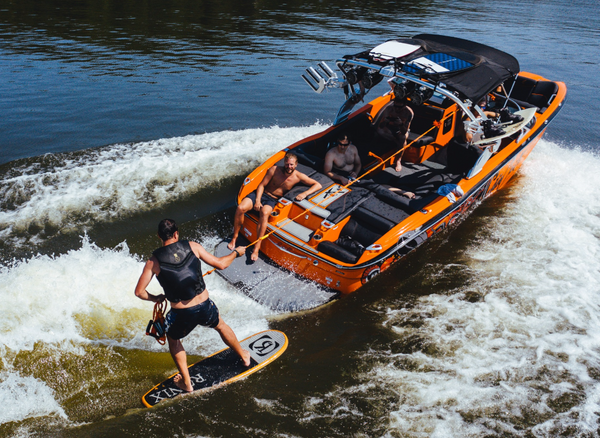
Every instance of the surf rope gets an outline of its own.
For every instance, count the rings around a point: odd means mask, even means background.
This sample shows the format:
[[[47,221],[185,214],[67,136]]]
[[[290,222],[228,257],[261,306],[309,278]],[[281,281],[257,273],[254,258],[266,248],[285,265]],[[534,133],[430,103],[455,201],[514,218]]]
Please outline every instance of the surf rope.
[[[167,306],[168,301],[166,299],[161,302],[156,302],[154,306],[153,315],[152,319],[149,322],[146,329],[146,334],[155,338],[160,345],[164,345],[166,342],[166,331],[165,316],[164,316]]]
[[[339,186],[338,190],[330,194],[318,203],[310,207],[305,209],[295,217],[289,218],[281,225],[274,226],[274,229],[264,234],[263,236],[248,244],[245,248],[248,248],[254,245],[259,241],[267,238],[272,234],[281,229],[287,224],[295,220],[306,213],[319,206],[324,202],[329,199],[358,182],[366,176],[383,166],[389,161],[391,165],[391,160],[399,154],[401,154],[407,149],[434,129],[442,126],[443,121],[456,113],[458,111],[454,111],[443,118],[439,121],[434,122],[433,126],[392,155],[385,160],[370,152],[369,155],[377,158],[380,162],[364,173],[355,179],[350,181],[344,186]],[[217,269],[215,267],[211,270],[206,272],[203,276],[209,275]]]

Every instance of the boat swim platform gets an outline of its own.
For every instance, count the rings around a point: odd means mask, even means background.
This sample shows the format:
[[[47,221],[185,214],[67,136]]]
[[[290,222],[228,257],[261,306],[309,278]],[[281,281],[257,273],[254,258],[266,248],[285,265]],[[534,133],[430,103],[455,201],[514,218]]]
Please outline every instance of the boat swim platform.
[[[220,275],[248,296],[259,303],[266,306],[275,311],[285,313],[309,310],[323,305],[339,297],[339,292],[325,289],[315,283],[299,278],[294,274],[272,263],[261,253],[258,260],[253,263],[250,259],[252,248],[249,248],[244,256],[236,258],[227,269],[217,271]],[[214,253],[218,258],[232,253],[227,247],[230,239],[226,239],[215,246]],[[250,243],[240,235],[235,246],[245,246]]]

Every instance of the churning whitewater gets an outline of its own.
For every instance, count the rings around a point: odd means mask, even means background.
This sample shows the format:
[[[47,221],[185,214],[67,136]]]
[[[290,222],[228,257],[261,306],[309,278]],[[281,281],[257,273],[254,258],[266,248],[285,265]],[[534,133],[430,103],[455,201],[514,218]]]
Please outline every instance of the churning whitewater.
[[[113,249],[101,249],[84,238],[80,248],[59,256],[37,256],[29,260],[19,261],[0,268],[0,292],[4,303],[3,323],[0,329],[0,354],[2,358],[0,377],[0,399],[12,401],[10,408],[0,413],[0,423],[47,416],[67,417],[60,405],[72,397],[90,396],[96,386],[104,386],[128,377],[121,374],[126,360],[117,350],[124,349],[160,352],[166,350],[143,332],[151,314],[152,306],[134,296],[133,291],[144,262],[131,253],[124,243]],[[270,311],[240,294],[217,275],[209,275],[205,279],[213,300],[218,303],[220,312],[241,338],[268,329],[267,317]],[[216,332],[196,330],[186,338],[186,347],[191,354],[206,356],[222,348],[222,342]],[[147,290],[154,294],[161,293],[160,286],[154,280]],[[218,242],[214,239],[201,242],[209,248]],[[81,381],[83,369],[88,377]]]
[[[458,288],[447,290],[440,288],[419,299],[415,306],[406,307],[404,301],[398,301],[398,307],[372,304],[383,325],[393,332],[396,341],[382,351],[369,350],[363,361],[377,364],[360,373],[361,385],[334,390],[327,398],[343,400],[344,409],[331,412],[329,399],[307,400],[307,416],[368,415],[356,407],[359,399],[394,400],[389,413],[378,419],[391,431],[414,437],[521,436],[551,437],[576,431],[596,437],[600,408],[600,242],[600,158],[592,153],[564,149],[543,139],[525,163],[515,184],[507,188],[509,201],[503,211],[489,218],[460,257],[462,263],[427,266],[427,273],[432,283],[443,284],[444,277],[460,275],[470,280]]]
[[[0,178],[0,191],[5,194],[0,202],[0,239],[13,245],[34,245],[59,233],[76,231],[80,233],[93,223],[106,222],[158,207],[193,194],[206,187],[218,185],[221,180],[249,172],[276,151],[300,139],[324,129],[323,125],[315,124],[309,127],[287,128],[276,127],[218,132],[132,144],[120,144],[87,151],[44,156],[10,168]]]
[[[552,436],[573,428],[594,433],[600,407],[600,388],[596,382],[600,371],[600,243],[600,158],[588,152],[565,149],[542,139],[522,168],[516,182],[507,188],[504,208],[486,219],[459,256],[460,263],[426,265],[426,276],[436,279],[459,272],[468,280],[458,288],[436,288],[407,308],[404,301],[368,304],[374,315],[396,340],[390,346],[363,352],[365,367],[354,370],[348,386],[340,385],[326,395],[308,398],[299,414],[308,425],[316,418],[342,419],[347,415],[381,416],[374,419],[390,433],[411,436],[481,436],[487,433],[520,436],[529,429],[534,436]],[[63,408],[65,401],[95,393],[97,385],[111,385],[127,362],[120,349],[156,352],[165,350],[143,333],[151,308],[132,294],[144,261],[130,251],[126,243],[104,250],[83,236],[80,247],[56,256],[40,255],[24,260],[5,262],[0,268],[0,293],[4,299],[4,322],[0,330],[2,365],[0,376],[0,399],[11,401],[0,417],[0,424],[36,418],[70,423],[70,412]],[[132,212],[144,205],[138,198],[164,203],[169,196],[183,196],[233,175],[243,174],[291,138],[300,138],[323,127],[317,125],[307,128],[254,130],[203,135],[127,146],[121,145],[79,155],[63,156],[43,169],[41,163],[5,175],[2,185],[10,191],[13,208],[2,211],[3,236],[11,238],[18,223],[51,220],[58,228],[71,226],[71,217],[91,206],[74,227],[90,221],[110,220],[115,211]],[[207,277],[208,288],[225,318],[240,338],[268,328],[271,312],[243,295],[215,274]],[[206,355],[222,347],[217,335],[206,331],[195,331],[185,340],[191,354]],[[74,385],[81,367],[90,371],[94,381]],[[381,403],[383,408],[363,413],[359,399]],[[220,236],[212,235],[201,242],[210,249]],[[154,281],[148,291],[159,294],[159,285]],[[246,143],[243,154],[235,145]],[[177,180],[168,186],[157,181]]]

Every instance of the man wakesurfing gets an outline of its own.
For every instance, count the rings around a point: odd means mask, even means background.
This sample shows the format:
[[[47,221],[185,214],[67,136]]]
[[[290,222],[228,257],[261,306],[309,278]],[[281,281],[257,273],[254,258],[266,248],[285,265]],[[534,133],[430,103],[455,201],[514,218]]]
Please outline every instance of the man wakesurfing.
[[[251,362],[250,352],[242,348],[233,330],[223,321],[215,304],[209,297],[201,270],[201,261],[220,270],[227,268],[235,258],[245,254],[245,247],[236,247],[232,253],[222,257],[217,257],[209,253],[198,243],[179,239],[179,233],[175,220],[165,219],[158,225],[158,234],[163,246],[154,251],[152,257],[146,263],[135,289],[135,295],[140,299],[155,302],[162,302],[165,298],[170,302],[171,308],[166,317],[166,331],[169,350],[180,373],[174,378],[174,382],[182,391],[191,392],[193,388],[188,369],[186,352],[180,340],[186,336],[198,325],[213,328],[218,332],[225,344],[239,355],[245,366],[249,366]],[[155,274],[164,291],[162,295],[151,295],[145,290]]]

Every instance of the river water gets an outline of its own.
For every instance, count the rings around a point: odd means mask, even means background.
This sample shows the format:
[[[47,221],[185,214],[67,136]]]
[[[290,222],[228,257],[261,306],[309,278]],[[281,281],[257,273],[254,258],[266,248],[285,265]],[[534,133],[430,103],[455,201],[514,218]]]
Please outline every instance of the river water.
[[[600,121],[600,8],[597,0],[496,2],[439,0],[366,2],[350,1],[218,1],[3,0],[0,4],[0,289],[3,316],[0,330],[0,436],[357,437],[597,437],[600,412],[600,160],[596,128]],[[208,289],[225,319],[241,339],[266,328],[283,330],[291,340],[287,353],[259,373],[224,388],[151,409],[141,408],[140,395],[176,370],[166,349],[143,333],[153,307],[132,295],[144,261],[157,245],[156,225],[164,216],[178,219],[184,237],[198,240],[209,249],[230,232],[235,196],[245,176],[272,153],[329,125],[343,99],[341,93],[314,94],[300,78],[303,69],[321,60],[331,61],[395,37],[408,37],[424,31],[481,41],[517,56],[522,69],[568,83],[568,102],[508,188],[487,200],[457,228],[444,233],[352,295],[302,315],[277,314],[253,302],[215,274],[207,277]],[[184,341],[193,361],[222,348],[215,332],[198,329]],[[149,292],[161,291],[154,281]]]

